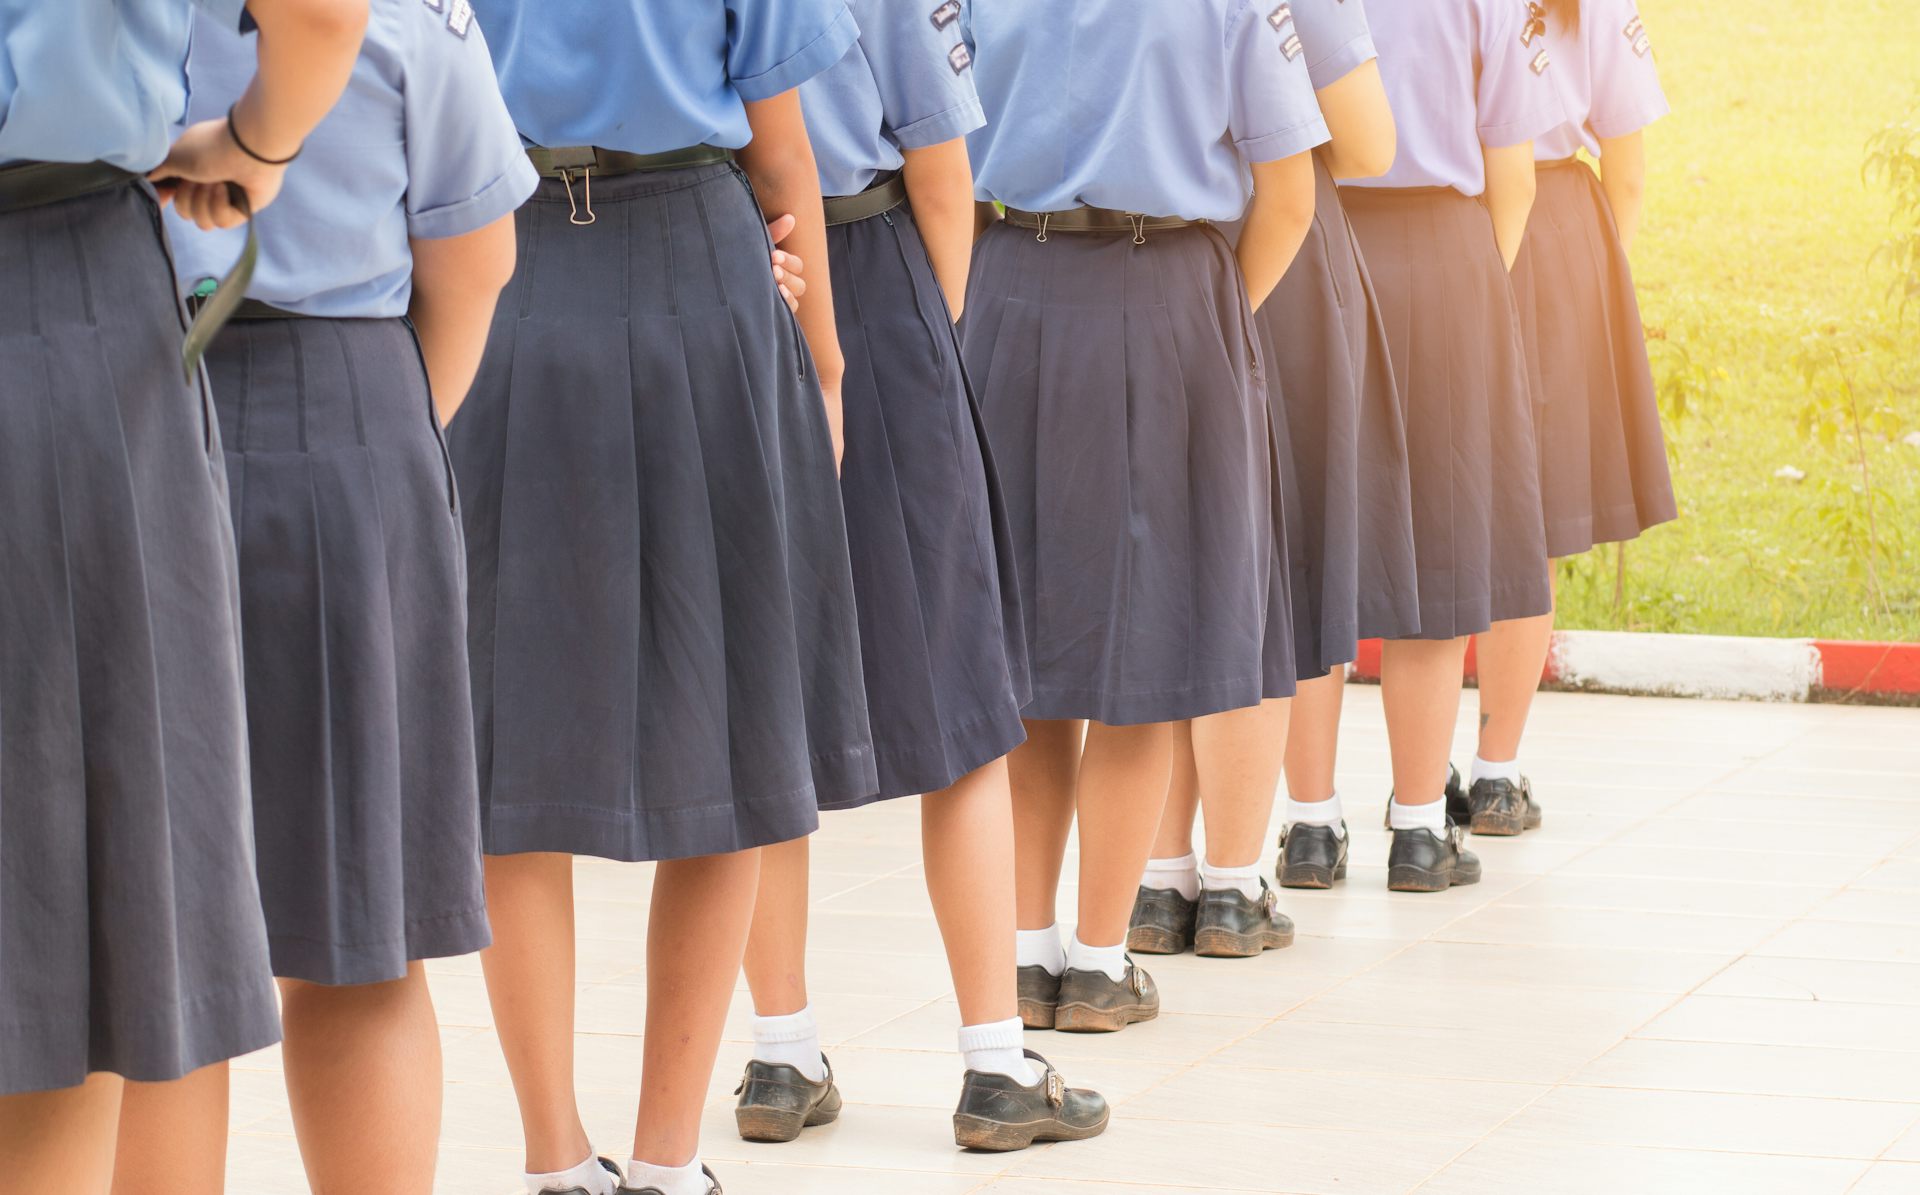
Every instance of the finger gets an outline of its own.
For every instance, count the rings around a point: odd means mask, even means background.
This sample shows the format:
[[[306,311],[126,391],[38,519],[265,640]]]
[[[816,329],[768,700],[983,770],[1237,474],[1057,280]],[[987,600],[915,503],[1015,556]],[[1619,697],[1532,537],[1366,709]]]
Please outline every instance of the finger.
[[[780,286],[780,292],[791,312],[797,315],[800,304],[798,298],[785,286]]]
[[[202,192],[200,186],[190,182],[182,181],[178,188],[176,204],[179,215],[199,227],[205,227],[201,224]]]
[[[154,181],[155,192],[163,208],[171,204],[178,189],[178,182],[174,179]]]
[[[222,229],[231,229],[245,222],[245,216],[233,203],[228,188],[217,184],[211,187],[210,210],[215,226]]]
[[[768,231],[771,241],[777,244],[791,234],[797,225],[797,219],[791,214],[785,214],[768,223]]]
[[[805,278],[790,273],[785,280],[785,286],[798,297],[802,297],[807,293],[808,287]]]

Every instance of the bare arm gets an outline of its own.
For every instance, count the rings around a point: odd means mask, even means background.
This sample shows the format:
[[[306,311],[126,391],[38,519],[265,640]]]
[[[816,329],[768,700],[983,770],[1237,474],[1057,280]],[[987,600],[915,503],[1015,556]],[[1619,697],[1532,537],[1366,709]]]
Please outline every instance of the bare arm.
[[[914,217],[955,322],[962,314],[969,273],[976,218],[972,175],[965,139],[957,138],[935,146],[904,151],[904,176]]]
[[[1280,282],[1304,241],[1314,216],[1316,188],[1311,153],[1301,153],[1281,160],[1253,164],[1254,194],[1246,214],[1237,254],[1246,283],[1250,306],[1257,311]]]
[[[514,219],[511,213],[472,233],[440,239],[411,239],[413,263],[412,295],[408,313],[418,334],[436,410],[443,424],[451,420],[464,400],[479,367],[499,293],[512,276],[516,255]]]
[[[1512,270],[1524,239],[1537,188],[1532,141],[1500,148],[1485,147],[1486,199],[1500,251],[1507,268]]]
[[[1638,131],[1624,137],[1601,140],[1601,182],[1613,211],[1615,222],[1623,247],[1630,252],[1642,222],[1646,168],[1644,135]]]
[[[822,388],[837,461],[843,450],[840,390],[845,367],[836,327],[824,213],[815,158],[806,131],[797,90],[745,105],[753,136],[750,144],[738,152],[738,161],[751,180],[767,218],[791,213],[796,225],[784,243],[810,267],[805,295],[801,298],[797,315],[815,361]]]
[[[368,0],[249,0],[248,9],[259,28],[256,75],[232,112],[233,125],[246,146],[261,157],[278,160],[292,156],[334,105],[344,89],[358,55],[368,15]],[[237,226],[244,218],[226,193],[230,181],[243,189],[256,212],[270,204],[280,191],[286,167],[267,165],[241,151],[223,118],[199,123],[184,131],[165,161],[149,175],[155,180],[176,180],[160,188],[164,199],[175,203],[180,214],[204,228]]]
[[[1370,60],[1317,92],[1321,111],[1333,137],[1326,149],[1332,174],[1338,179],[1376,178],[1391,169],[1397,152],[1397,128],[1376,60]]]

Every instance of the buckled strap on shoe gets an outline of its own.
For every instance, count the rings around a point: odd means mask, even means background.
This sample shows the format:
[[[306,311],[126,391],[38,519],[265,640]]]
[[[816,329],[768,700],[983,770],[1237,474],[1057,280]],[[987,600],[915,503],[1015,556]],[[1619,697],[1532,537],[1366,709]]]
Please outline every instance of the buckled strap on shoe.
[[[1077,234],[1114,235],[1131,233],[1135,244],[1144,244],[1147,232],[1176,230],[1203,225],[1208,221],[1166,216],[1152,216],[1094,207],[1079,207],[1049,212],[1035,212],[1009,207],[1005,211],[1005,219],[1011,226],[1036,230],[1039,241],[1046,242],[1054,232]]]
[[[830,227],[856,223],[896,209],[909,201],[904,175],[898,170],[884,174],[865,190],[853,195],[827,197],[824,201],[826,224]]]

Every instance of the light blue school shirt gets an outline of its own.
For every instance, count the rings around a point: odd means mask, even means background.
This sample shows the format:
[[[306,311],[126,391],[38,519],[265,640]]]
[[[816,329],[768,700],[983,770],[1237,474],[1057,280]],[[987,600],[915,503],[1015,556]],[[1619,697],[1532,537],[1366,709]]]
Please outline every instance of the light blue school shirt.
[[[500,96],[484,37],[470,9],[452,0],[372,0],[364,45],[339,103],[309,137],[276,202],[256,217],[261,254],[248,296],[299,315],[343,318],[385,318],[406,314],[413,284],[410,238],[439,239],[473,232],[516,210],[539,182]],[[219,117],[242,95],[254,71],[254,38],[219,28],[203,18],[196,20],[189,63],[189,121]],[[244,230],[203,232],[168,209],[167,221],[183,290],[224,273],[241,251]]]
[[[509,109],[523,137],[542,147],[593,146],[634,153],[657,153],[704,144],[738,150],[751,140],[744,104],[789,92],[838,62],[857,38],[858,26],[843,0],[478,0],[475,6],[490,31],[495,63]]]
[[[1528,0],[1371,0],[1372,25],[1381,71],[1398,130],[1396,163],[1386,175],[1347,184],[1364,187],[1451,187],[1470,197],[1485,191],[1483,147],[1502,148],[1529,142],[1546,134],[1567,118],[1550,73],[1554,67],[1543,24]]]
[[[1304,56],[1312,83],[1316,91],[1325,89],[1377,56],[1364,0],[1288,0],[1279,7],[1291,24],[1293,37],[1284,45],[1289,56]]]
[[[1288,54],[1290,23],[1277,0],[962,0],[962,18],[989,124],[971,136],[978,196],[1035,212],[1086,205],[1161,216],[1230,221],[1245,213],[1249,164],[1278,160],[1310,150],[1329,139],[1301,54]]]
[[[1549,17],[1548,42],[1556,63],[1552,72],[1570,119],[1534,142],[1537,160],[1568,158],[1583,148],[1598,158],[1601,140],[1627,136],[1644,128],[1671,111],[1658,76],[1650,37],[1638,11],[1638,0],[1583,0],[1580,29],[1571,31]]]
[[[849,0],[860,31],[857,42],[836,65],[800,88],[803,106],[824,195],[851,195],[866,189],[880,176],[904,165],[903,150],[924,148],[962,137],[986,123],[974,82],[970,52],[961,37],[959,0]]]
[[[106,0],[0,0],[0,164],[12,161],[105,162],[131,171],[146,172],[163,161],[186,100],[185,66],[193,8],[199,8],[216,24],[233,30],[239,27],[244,0],[137,0],[112,4]]]

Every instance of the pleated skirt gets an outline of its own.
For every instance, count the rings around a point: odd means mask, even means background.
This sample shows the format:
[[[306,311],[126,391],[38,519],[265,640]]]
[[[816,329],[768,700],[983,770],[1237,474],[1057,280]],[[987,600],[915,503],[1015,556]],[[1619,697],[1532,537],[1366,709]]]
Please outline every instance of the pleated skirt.
[[[725,853],[804,836],[817,827],[818,809],[877,791],[844,519],[820,387],[802,337],[772,280],[765,225],[742,174],[729,164],[594,180],[591,225],[573,225],[564,184],[547,180],[517,215],[518,270],[501,298],[478,381],[447,433],[462,497],[468,554],[469,645],[486,851],[497,854],[550,850],[630,861]]]
[[[1218,229],[1199,227],[1150,234],[1140,246],[1129,236],[1058,234],[1041,243],[1033,232],[998,223],[977,246],[961,340],[1007,503],[1034,684],[1026,717],[1134,724],[1179,720],[1255,705],[1266,691],[1268,664],[1293,675],[1291,627],[1268,652],[1269,595],[1286,581],[1277,461],[1254,330],[1237,264]]]
[[[909,206],[828,230],[837,320],[847,364],[843,392],[846,449],[842,479],[880,799],[937,791],[1008,752],[1025,739],[1020,713],[1031,692],[1008,517],[948,310]]]
[[[95,1070],[162,1082],[276,1042],[278,1018],[254,868],[232,540],[218,432],[201,386],[183,380],[179,351],[184,328],[156,205],[144,183],[0,216],[0,252],[8,284],[0,289],[0,822],[0,1094],[74,1086]]]
[[[1317,677],[1355,659],[1360,638],[1406,638],[1419,630],[1419,606],[1405,422],[1381,308],[1332,174],[1316,154],[1316,215],[1294,264],[1257,314],[1276,436],[1281,442],[1291,577],[1290,587],[1296,664],[1301,679]]]
[[[1600,182],[1584,162],[1540,163],[1538,194],[1514,274],[1525,344],[1538,380],[1536,415],[1547,545],[1552,558],[1580,554],[1599,544],[1635,539],[1643,531],[1677,517],[1666,448],[1631,269]]]
[[[400,319],[288,319],[231,323],[207,357],[224,444],[237,543],[257,854],[275,975],[318,983],[353,984],[402,979],[412,960],[467,954],[489,944],[481,875],[478,798],[465,640],[465,576],[454,486],[413,333]]]
[[[1418,634],[1404,637],[1443,640],[1483,631],[1496,621],[1546,614],[1551,605],[1533,421],[1533,398],[1511,283],[1484,203],[1449,188],[1395,189],[1348,187],[1341,194],[1378,297],[1405,416],[1420,617]]]

